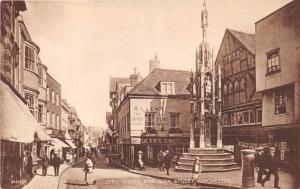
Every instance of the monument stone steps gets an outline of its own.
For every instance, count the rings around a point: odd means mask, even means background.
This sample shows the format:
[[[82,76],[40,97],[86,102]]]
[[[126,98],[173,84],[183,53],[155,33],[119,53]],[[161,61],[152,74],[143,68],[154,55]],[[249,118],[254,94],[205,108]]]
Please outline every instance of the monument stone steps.
[[[234,163],[234,158],[232,157],[228,158],[214,159],[200,159],[201,163],[205,164],[218,163]],[[193,158],[188,158],[182,157],[180,160],[181,163],[189,163],[193,162],[194,164],[195,159]]]
[[[178,161],[176,168],[176,171],[192,171],[193,165],[195,161],[195,160],[197,156],[200,160],[204,172],[211,172],[228,171],[235,170],[239,169],[239,168],[235,162],[233,156],[229,153],[225,152],[224,149],[220,148],[201,148],[203,149],[197,148],[192,148],[188,150],[188,153],[182,153],[182,155]]]

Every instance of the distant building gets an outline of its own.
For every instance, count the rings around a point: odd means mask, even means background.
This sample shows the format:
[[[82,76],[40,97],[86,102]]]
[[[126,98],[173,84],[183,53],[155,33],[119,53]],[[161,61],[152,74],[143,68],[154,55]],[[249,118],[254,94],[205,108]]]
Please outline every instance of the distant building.
[[[117,108],[120,103],[122,98],[124,98],[124,92],[128,92],[130,87],[131,88],[134,86],[142,80],[142,78],[139,73],[135,70],[133,74],[128,78],[116,77],[110,77],[109,86],[110,105],[112,109],[110,116],[107,112],[106,116],[107,120],[108,128],[112,132],[107,132],[108,135],[113,135],[111,136],[103,137],[110,141],[111,139],[111,145],[109,146],[109,150],[115,153],[117,153],[118,149],[117,140],[118,136],[117,127]],[[125,89],[126,87],[126,91],[124,91]]]
[[[253,146],[262,143],[266,143],[267,141],[266,135],[261,126],[262,118],[262,101],[261,94],[257,93],[256,92],[255,66],[258,64],[255,64],[255,35],[228,29],[226,29],[216,60],[216,64],[221,65],[222,77],[222,114],[223,136],[223,145],[234,145],[235,159],[239,164],[241,161],[240,150],[244,148],[245,144]]]
[[[256,73],[256,90],[262,94],[262,126],[268,133],[268,138],[271,145],[279,146],[281,151],[281,159],[294,159],[300,162],[300,113],[300,10],[300,0],[295,0],[260,20],[255,24],[256,30],[256,60],[257,64]],[[300,164],[291,163],[291,167],[296,167],[300,170]],[[287,158],[286,153],[291,156]]]
[[[55,136],[59,138],[64,138],[64,134],[61,127],[61,86],[48,72],[47,75],[47,95],[48,99],[47,108],[47,129],[49,134]]]
[[[154,69],[147,77],[134,87],[126,87],[119,91],[120,97],[118,106],[116,110],[117,116],[118,145],[118,150],[125,165],[132,166],[137,157],[138,151],[143,151],[145,159],[147,163],[156,163],[156,157],[159,150],[164,150],[168,149],[174,156],[188,149],[189,143],[190,117],[190,94],[186,87],[188,86],[190,77],[190,72],[185,71],[181,71],[161,69]]]
[[[68,103],[67,103],[66,99],[62,99],[61,102],[61,128],[64,132],[65,131],[66,134],[69,135],[68,131],[69,121],[69,112],[70,108]]]

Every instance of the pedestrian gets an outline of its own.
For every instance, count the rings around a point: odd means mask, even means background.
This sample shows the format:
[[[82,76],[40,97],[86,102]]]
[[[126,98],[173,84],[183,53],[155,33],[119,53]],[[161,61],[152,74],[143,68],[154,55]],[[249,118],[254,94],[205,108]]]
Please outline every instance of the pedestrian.
[[[264,172],[263,156],[262,151],[263,153],[263,148],[258,148],[256,149],[255,160],[255,164],[258,170],[257,183],[262,183],[262,179]]]
[[[71,153],[67,152],[66,157],[66,163],[69,164],[70,164],[70,154]]]
[[[70,155],[70,163],[72,166],[73,162],[73,152],[70,152],[69,157]]]
[[[168,150],[166,150],[166,154],[164,158],[164,164],[167,171],[167,175],[169,175],[169,171],[171,164],[172,159],[171,155]]]
[[[140,151],[138,153],[138,162],[140,169],[141,170],[145,169],[143,159],[143,153],[144,152]]]
[[[109,163],[109,155],[108,150],[104,150],[103,153],[106,160],[106,164],[108,167]]]
[[[33,162],[31,154],[28,152],[27,153],[27,158],[28,156],[27,161],[27,165],[26,169],[29,176],[31,179],[33,176],[32,169],[33,165]]]
[[[41,160],[42,171],[42,175],[45,176],[47,175],[47,171],[49,164],[49,159],[46,154],[43,154]]]
[[[159,168],[159,171],[162,171],[163,169],[163,159],[164,159],[163,155],[163,151],[161,149],[160,151],[157,155],[157,160]]]
[[[87,154],[87,159],[86,157],[84,168],[83,170],[85,174],[85,181],[86,185],[89,185],[89,181],[92,181],[90,180],[94,181],[91,183],[95,184],[96,182],[96,180],[94,180],[93,173],[93,162],[91,158],[91,155],[89,154]]]
[[[265,182],[270,180],[271,173],[272,174],[274,175],[274,188],[280,188],[279,185],[279,180],[278,169],[280,161],[280,155],[279,148],[276,148],[272,147],[269,149],[269,153],[266,155],[264,163],[265,162],[267,166],[267,169],[269,169],[269,170],[266,175],[266,176],[262,181],[261,185],[264,186]]]
[[[55,176],[58,176],[59,174],[60,163],[60,159],[57,155],[57,153],[55,153],[53,158],[52,161],[52,165],[54,169]]]
[[[200,174],[202,171],[202,165],[200,161],[200,158],[198,157],[196,157],[196,159],[193,165],[192,174],[191,184],[194,185],[195,183],[199,178]]]

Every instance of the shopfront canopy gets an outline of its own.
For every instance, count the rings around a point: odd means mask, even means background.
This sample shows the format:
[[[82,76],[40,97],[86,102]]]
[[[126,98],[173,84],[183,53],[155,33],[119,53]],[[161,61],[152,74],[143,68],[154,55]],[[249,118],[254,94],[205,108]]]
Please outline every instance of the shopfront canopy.
[[[65,140],[67,144],[73,148],[73,149],[77,148],[71,140]]]
[[[57,138],[52,138],[53,144],[53,145],[58,147],[61,148],[69,148],[71,147],[59,139]]]
[[[33,116],[30,112],[28,108],[15,93],[10,87],[1,80],[0,81],[0,135],[0,139],[18,142],[30,143],[34,141],[34,136],[36,131],[39,126],[37,122]]]
[[[44,130],[42,127],[42,126],[39,125],[37,128],[37,129],[36,133],[39,140],[44,141],[51,141],[52,139]]]

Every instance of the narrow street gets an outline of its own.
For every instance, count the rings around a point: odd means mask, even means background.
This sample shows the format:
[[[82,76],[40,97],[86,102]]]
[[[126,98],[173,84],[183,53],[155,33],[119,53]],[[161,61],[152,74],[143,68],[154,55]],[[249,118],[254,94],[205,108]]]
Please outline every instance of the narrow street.
[[[197,188],[208,189],[212,187],[197,186],[199,187],[187,185],[174,184],[170,182],[172,181],[161,179],[157,179],[153,178],[130,173],[124,170],[118,169],[113,168],[106,166],[104,157],[100,156],[97,161],[94,172],[94,177],[97,181],[95,185],[90,185],[86,186],[84,182],[83,163],[68,169],[62,174],[59,182],[58,189],[78,189],[95,188],[99,189],[103,188],[107,189],[120,188],[118,189],[124,188],[129,189],[134,188],[141,189],[139,188],[148,189],[165,189],[170,188],[174,189],[179,188]]]

